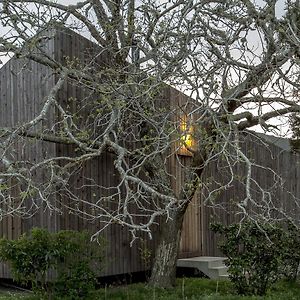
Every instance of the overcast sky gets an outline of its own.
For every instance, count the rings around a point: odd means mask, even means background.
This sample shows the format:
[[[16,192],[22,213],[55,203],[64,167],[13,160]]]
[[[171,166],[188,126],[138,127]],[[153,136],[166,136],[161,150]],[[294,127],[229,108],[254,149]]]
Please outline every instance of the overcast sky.
[[[284,14],[285,0],[277,0],[276,7],[276,14],[277,18],[281,18]],[[258,35],[254,33],[253,32],[251,37],[250,35],[251,44],[255,47],[261,48],[260,43],[258,39]],[[4,55],[0,53],[0,68],[8,59],[9,61],[9,56],[5,55]],[[68,0],[58,0],[57,2],[64,4],[74,4],[80,1]],[[264,6],[265,2],[264,0],[252,0],[253,2],[259,6]],[[0,35],[3,35],[5,32],[4,28],[0,26]],[[160,1],[169,1],[167,0],[157,0]]]
[[[284,10],[285,0],[277,0],[276,9],[276,15],[279,19],[284,14]],[[0,53],[0,66],[9,60],[9,56],[5,55],[4,55]],[[64,4],[74,4],[80,1],[68,0],[57,0],[57,2]],[[265,1],[263,0],[253,0],[253,2],[260,6],[263,6],[265,3]],[[0,26],[0,35],[6,34],[4,28]],[[254,34],[253,40],[254,39],[256,38]],[[160,0],[163,1],[167,1],[165,0]],[[255,40],[252,41],[255,43]],[[259,41],[256,42],[259,44]]]

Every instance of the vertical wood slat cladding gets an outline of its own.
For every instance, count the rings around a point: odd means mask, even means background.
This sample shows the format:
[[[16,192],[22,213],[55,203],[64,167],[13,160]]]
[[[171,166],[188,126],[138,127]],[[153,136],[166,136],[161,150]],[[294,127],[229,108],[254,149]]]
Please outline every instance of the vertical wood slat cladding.
[[[3,66],[0,71],[0,105],[1,109],[0,122],[0,126],[15,127],[32,119],[41,108],[42,100],[39,93],[46,93],[48,90],[45,84],[42,80],[43,75],[47,77],[47,84],[52,87],[54,82],[51,77],[51,72],[46,67],[30,62],[12,59]],[[13,155],[20,160],[31,160],[40,161],[43,154],[43,150],[47,152],[51,156],[54,147],[48,143],[40,142],[33,143],[28,139],[25,143],[23,138],[17,137],[14,141],[14,147],[10,149]],[[8,216],[4,217],[0,224],[1,236],[14,239],[19,237],[22,233],[27,231],[34,226],[43,226],[41,215],[37,214],[32,219],[23,219],[16,217]],[[18,198],[22,187],[16,182],[10,182],[14,187],[11,195]],[[1,263],[0,277],[11,277],[7,267]],[[42,220],[46,220],[50,217],[45,215]],[[52,226],[56,222],[49,222]]]
[[[258,164],[265,167],[265,169],[253,167],[252,172],[252,178],[259,183],[261,187],[272,194],[272,199],[278,208],[282,207],[286,211],[288,215],[293,217],[299,221],[299,209],[295,204],[292,194],[299,198],[300,194],[299,181],[300,170],[299,165],[300,160],[299,155],[286,151],[273,144],[264,145],[256,140],[258,138],[251,138],[247,137],[242,147],[250,159]],[[220,210],[204,207],[202,202],[203,211],[202,215],[203,247],[202,255],[210,255],[215,256],[221,254],[217,247],[218,241],[218,236],[212,233],[209,227],[210,222],[217,221],[227,225],[240,220],[236,213],[236,209],[231,206],[229,213],[225,213],[224,210]],[[214,203],[217,204],[233,201],[241,201],[245,196],[245,187],[235,181],[230,187],[215,199]],[[216,170],[216,165],[211,165],[203,174],[204,179],[212,176],[218,176],[218,170]],[[284,182],[284,190],[278,185],[274,185],[274,174],[271,170],[280,175]],[[260,192],[255,192],[256,187],[252,183],[253,198],[259,203],[262,201]],[[234,174],[238,176],[245,176],[245,168],[240,166]],[[280,215],[275,212],[271,212],[271,216],[275,218]],[[253,214],[258,210],[249,204]]]
[[[201,217],[200,219],[201,209],[199,203],[199,196],[197,192],[187,210],[184,217],[181,241],[180,246],[180,257],[186,257],[199,256],[201,253],[201,234],[200,227]],[[185,177],[187,172],[186,166],[190,165],[191,157],[189,152],[177,142],[175,142],[171,150],[170,163],[170,172],[173,176],[171,180],[172,187],[178,197],[185,181]],[[173,112],[172,117],[172,121],[174,121],[179,129],[182,124],[182,118],[195,108],[193,102],[190,98],[179,91],[171,87],[168,87],[168,97],[170,104],[170,111]],[[174,137],[175,140],[178,140],[178,137]]]
[[[31,62],[25,62],[12,59],[0,69],[0,126],[11,126],[30,120],[39,112],[43,100],[57,79],[47,67]],[[180,257],[187,257],[201,255],[219,255],[217,248],[217,237],[210,231],[209,226],[211,216],[228,225],[238,219],[234,213],[229,213],[203,205],[203,197],[199,191],[194,198],[187,211],[184,220],[182,238],[180,248]],[[144,242],[139,241],[130,247],[130,235],[128,229],[115,224],[103,230],[103,237],[107,240],[106,257],[106,268],[102,271],[102,276],[142,271],[149,267],[142,254],[142,249],[152,251],[152,255],[158,241],[159,226],[153,228],[154,232],[152,241],[144,234],[140,235]],[[69,214],[65,208],[63,215],[50,215],[43,205],[38,214],[30,219],[25,219],[6,217],[0,222],[0,235],[11,238],[17,238],[22,232],[27,232],[34,226],[47,228],[53,232],[62,229],[87,230],[94,232],[102,228],[103,224],[84,220],[73,214]],[[91,187],[87,177],[92,177],[99,186],[108,187],[114,187],[118,182],[113,162],[114,158],[113,154],[104,153],[101,157],[91,160],[83,165],[82,172],[75,172],[71,177],[69,184],[72,188],[71,192],[78,192],[82,199],[89,201],[109,193],[106,189]],[[285,152],[276,146],[271,144],[266,148],[249,138],[241,145],[252,159],[269,167],[280,173],[286,180],[285,185],[298,196],[300,195],[300,185],[296,182],[300,175],[300,168],[295,162],[295,155]],[[68,57],[88,61],[88,52],[95,52],[93,43],[75,33],[65,31],[56,33],[54,39],[47,42],[47,52],[60,61],[66,61]],[[63,145],[37,141],[24,145],[21,137],[16,143],[18,158],[40,161],[45,158],[57,155],[67,155],[74,156],[75,147],[71,145]],[[178,195],[184,182],[185,172],[184,166],[189,164],[191,157],[182,155],[171,155],[167,160],[167,168],[173,176],[171,182],[174,192]],[[162,100],[160,106],[174,112],[173,119],[179,121],[178,107],[188,112],[190,108],[186,105],[188,97],[173,88],[167,87],[163,90]],[[76,101],[70,102],[69,98],[80,99],[89,99],[87,93],[81,88],[67,83],[60,92],[58,99],[63,106],[70,105],[72,110],[76,109]],[[217,198],[216,202],[229,203],[231,199],[240,199],[245,196],[241,184],[234,183]],[[258,180],[262,186],[268,187],[272,181],[269,172],[256,168],[252,171],[254,178]],[[218,177],[220,172],[216,163],[210,165],[203,174],[203,181],[212,177]],[[295,209],[287,193],[277,191],[278,201],[291,210]],[[51,123],[57,119],[58,112],[53,110],[50,119],[43,121],[43,126],[49,129]],[[0,277],[10,277],[7,267],[0,263]],[[63,195],[51,201],[63,201],[70,203],[70,195]],[[245,167],[239,166],[234,169],[237,175],[245,175]],[[45,180],[45,174],[41,172],[35,174]],[[170,152],[174,154],[178,145],[174,145]],[[106,63],[103,54],[99,61]],[[85,204],[81,204],[82,208],[86,208]]]
[[[144,263],[140,254],[140,244],[136,243],[130,248],[131,237],[128,229],[115,224],[106,228],[102,233],[108,242],[106,251],[108,268],[103,271],[102,275],[109,275],[140,271],[144,271]],[[77,187],[77,192],[80,191],[82,199],[90,201],[100,196],[108,196],[107,188],[115,186],[119,183],[114,166],[114,155],[105,152],[100,158],[92,160],[84,164],[82,172],[73,176],[70,183]],[[73,33],[69,34],[65,32],[58,32],[55,37],[56,49],[56,58],[60,61],[76,58],[80,61],[89,60],[89,53],[95,52],[94,44],[82,37]],[[88,228],[93,232],[102,228],[103,224],[90,223],[75,216],[70,216],[65,214],[61,216],[61,222],[65,222],[65,228],[78,230]],[[88,93],[85,93],[81,87],[74,86],[70,83],[65,85],[61,92],[60,99],[62,103],[67,102],[72,97],[78,101],[89,97]],[[74,146],[70,146],[58,145],[58,151],[60,155],[72,155],[74,152]],[[80,190],[79,187],[90,183],[86,179],[90,177],[99,185],[105,187],[94,190],[88,186]],[[155,248],[156,237],[149,243],[149,247]],[[105,57],[98,55],[100,63],[105,64]],[[146,234],[141,234],[143,239],[147,240]],[[65,196],[62,201],[68,201]]]

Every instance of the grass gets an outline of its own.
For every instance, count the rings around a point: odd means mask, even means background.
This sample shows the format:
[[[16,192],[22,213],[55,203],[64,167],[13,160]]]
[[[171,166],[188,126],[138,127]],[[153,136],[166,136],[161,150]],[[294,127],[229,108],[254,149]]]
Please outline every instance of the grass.
[[[134,284],[122,287],[102,289],[97,291],[97,296],[93,299],[116,300],[241,300],[252,300],[256,299],[263,300],[300,300],[300,283],[295,283],[281,282],[274,286],[265,297],[244,296],[239,296],[234,294],[231,283],[228,281],[218,281],[207,279],[191,278],[185,279],[178,279],[176,288],[168,290],[155,289],[148,287],[143,284]]]
[[[234,294],[231,283],[227,281],[218,281],[206,279],[192,278],[186,278],[184,279],[178,279],[176,288],[166,290],[150,288],[143,284],[134,284],[118,287],[109,287],[105,289],[100,289],[93,295],[91,299],[100,300],[256,300],[296,300],[300,299],[300,284],[296,283],[280,282],[271,289],[266,296],[262,297],[246,296],[239,296]],[[23,293],[11,294],[12,295],[2,293],[0,296],[0,300],[22,300],[37,300],[38,298],[28,294]]]

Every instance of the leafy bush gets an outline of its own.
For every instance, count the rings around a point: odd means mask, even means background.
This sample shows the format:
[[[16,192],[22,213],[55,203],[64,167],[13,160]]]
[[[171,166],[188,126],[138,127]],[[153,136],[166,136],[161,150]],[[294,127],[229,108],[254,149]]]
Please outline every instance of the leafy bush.
[[[281,274],[286,278],[291,281],[296,281],[298,273],[298,270],[300,262],[300,230],[292,223],[288,222],[284,227],[284,235],[282,239],[283,246],[284,251],[283,255],[284,259],[284,262],[280,269]]]
[[[212,225],[213,231],[224,235],[224,240],[219,246],[222,251],[228,258],[226,264],[228,267],[229,276],[239,294],[258,295],[264,295],[271,284],[278,280],[280,276],[280,269],[286,258],[286,237],[285,232],[282,227],[275,224],[259,224],[252,222],[246,222],[241,224],[234,224],[226,227],[220,224],[216,224]]]
[[[58,251],[56,255],[58,261],[57,266],[58,275],[54,285],[55,294],[61,297],[71,297],[71,299],[81,299],[85,297],[95,289],[96,279],[95,269],[100,269],[100,264],[102,261],[102,252],[98,245],[90,242],[90,237],[86,232],[62,231],[56,234],[55,247]],[[102,245],[104,244],[102,240]]]
[[[60,272],[54,286],[55,290],[54,291],[54,295],[59,299],[84,299],[90,295],[95,289],[96,282],[96,278],[95,274],[88,265],[83,262],[75,263],[72,269],[65,269],[64,271]]]
[[[31,284],[34,291],[39,294],[52,294],[55,298],[62,299],[81,299],[87,297],[90,292],[94,290],[96,282],[95,268],[99,268],[102,261],[102,254],[103,242],[99,244],[90,242],[90,237],[87,232],[65,231],[61,231],[57,233],[49,233],[46,229],[34,228],[29,235],[24,234],[17,240],[0,239],[0,258],[10,264],[14,280],[23,284]],[[55,277],[51,284],[47,284],[46,279],[47,272],[51,270],[54,273]]]
[[[48,270],[53,264],[53,258],[50,253],[53,253],[52,242],[53,237],[46,230],[34,228],[31,232],[31,236],[23,235],[17,240],[9,240],[4,238],[0,240],[0,256],[1,260],[8,261],[11,266],[12,273],[14,280],[22,284],[31,284],[34,289],[40,290],[45,288],[45,277]]]

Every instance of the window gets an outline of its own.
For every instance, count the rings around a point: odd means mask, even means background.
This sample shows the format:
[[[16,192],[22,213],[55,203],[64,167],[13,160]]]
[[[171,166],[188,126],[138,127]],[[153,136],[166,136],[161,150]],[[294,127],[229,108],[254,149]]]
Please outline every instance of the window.
[[[185,114],[180,117],[180,144],[178,154],[188,156],[192,156],[193,154],[192,152],[195,147],[194,134],[194,128],[192,124],[192,117]]]

